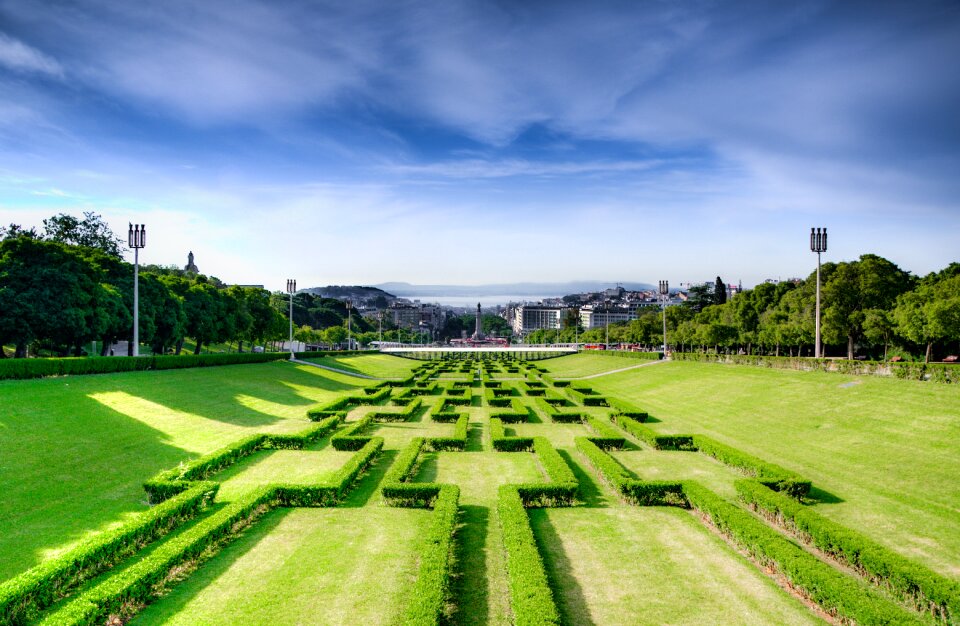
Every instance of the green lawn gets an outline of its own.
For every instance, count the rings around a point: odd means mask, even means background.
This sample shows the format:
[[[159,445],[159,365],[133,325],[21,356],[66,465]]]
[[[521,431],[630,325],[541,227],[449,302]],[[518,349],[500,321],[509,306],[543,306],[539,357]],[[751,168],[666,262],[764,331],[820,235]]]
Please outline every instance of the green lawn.
[[[582,352],[563,356],[542,361],[540,365],[554,378],[577,378],[625,368],[631,368],[651,362],[651,361],[608,355],[601,352]]]
[[[0,489],[0,579],[6,578],[60,552],[85,537],[146,508],[142,483],[159,471],[225,445],[248,433],[297,431],[309,426],[304,414],[308,407],[356,387],[355,379],[314,368],[277,363],[0,382]]]
[[[859,377],[830,373],[785,371],[741,366],[686,363],[669,363],[592,379],[591,385],[595,390],[631,400],[662,421],[652,425],[663,432],[705,434],[803,474],[824,492],[816,509],[838,522],[863,530],[882,543],[955,578],[960,578],[960,437],[960,391],[955,386],[866,376]]]
[[[380,378],[403,378],[409,376],[412,369],[421,362],[387,354],[373,353],[368,355],[326,356],[308,360],[311,362],[359,374]]]
[[[651,427],[665,433],[704,433],[813,479],[817,510],[941,571],[960,578],[960,394],[953,386],[875,378],[688,363],[667,363],[596,377],[588,384],[602,394],[624,398],[652,413]],[[369,381],[309,366],[278,363],[0,382],[0,490],[0,579],[4,579],[145,508],[142,482],[154,474],[255,432],[297,432],[308,426],[305,409],[368,385]],[[339,508],[273,510],[136,617],[134,623],[255,623],[393,624],[404,608],[417,571],[420,542],[431,516],[428,511],[391,508],[381,501],[378,491],[387,469],[413,437],[451,436],[455,425],[430,421],[429,412],[441,396],[424,396],[424,407],[411,422],[375,423],[366,434],[384,437],[384,450]],[[540,414],[529,423],[505,425],[508,434],[546,437],[567,461],[580,481],[582,503],[566,509],[531,509],[528,515],[566,624],[681,623],[804,624],[818,621],[817,615],[725,543],[696,516],[681,509],[636,507],[620,501],[575,447],[574,438],[593,432],[582,424],[554,424]],[[534,453],[495,453],[490,447],[489,406],[457,407],[471,417],[466,452],[426,452],[414,479],[459,485],[461,519],[455,538],[450,621],[455,624],[512,624],[510,591],[497,507],[497,487],[505,483],[542,482],[546,476]],[[317,483],[342,466],[353,453],[333,450],[327,437],[303,450],[261,451],[210,478],[222,483],[215,508],[258,485],[278,482]],[[739,473],[699,453],[660,451],[633,444],[610,454],[637,477],[646,480],[694,479],[729,500]],[[543,362],[588,375],[644,363],[603,354],[585,354]],[[383,355],[348,357],[352,371],[383,373],[397,361],[406,367],[417,363]],[[368,412],[401,408],[386,405],[352,409],[350,422]],[[590,407],[587,412],[604,419],[608,409]]]

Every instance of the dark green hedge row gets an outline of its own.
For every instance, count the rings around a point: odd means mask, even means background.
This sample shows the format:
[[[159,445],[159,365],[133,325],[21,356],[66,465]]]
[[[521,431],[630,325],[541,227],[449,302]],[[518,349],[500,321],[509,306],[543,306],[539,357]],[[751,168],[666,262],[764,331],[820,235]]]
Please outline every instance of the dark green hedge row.
[[[492,412],[491,417],[499,419],[503,422],[510,423],[525,422],[529,420],[529,414],[525,405],[517,398],[510,399],[510,411]]]
[[[794,498],[802,498],[810,492],[811,482],[777,465],[765,461],[703,435],[693,435],[693,442],[698,451],[713,457],[725,464],[736,467],[753,475],[764,485],[787,494]]]
[[[422,399],[418,397],[410,402],[399,412],[393,412],[379,411],[368,414],[374,421],[407,421],[414,417],[420,409],[422,405]]]
[[[505,433],[502,420],[496,417],[490,417],[490,423],[491,441],[493,448],[497,451],[506,452],[525,451],[530,449],[534,443],[532,437],[507,437]]]
[[[685,450],[694,451],[695,447],[692,435],[660,435],[647,426],[624,414],[612,413],[610,418],[626,431],[653,448],[660,450]]]
[[[538,407],[549,417],[551,421],[559,423],[575,423],[582,422],[585,415],[578,411],[566,411],[558,409],[554,404],[543,398],[539,397],[534,400]]]
[[[289,359],[289,353],[237,353],[233,354],[171,355],[132,357],[78,357],[54,358],[0,359],[0,379],[26,379],[52,376],[97,374],[134,371],[175,369],[239,364],[260,363]]]
[[[432,450],[437,451],[463,451],[466,445],[469,416],[466,414],[461,414],[457,420],[454,429],[454,434],[450,437],[431,437],[427,439],[427,443]]]
[[[274,492],[273,487],[265,486],[246,494],[152,551],[148,556],[119,573],[90,588],[46,618],[41,624],[64,625],[103,623],[109,615],[129,617],[129,605],[148,603],[153,597],[156,585],[160,584],[172,569],[183,563],[200,558],[208,551],[236,533],[236,527],[250,522],[271,508]]]
[[[335,414],[322,420],[297,434],[254,434],[240,439],[229,445],[159,474],[143,484],[151,503],[161,502],[187,488],[190,481],[201,480],[235,463],[239,460],[261,449],[301,449],[306,445],[321,438],[333,430],[340,423],[341,417]]]
[[[615,398],[607,398],[608,405],[613,409],[612,413],[629,417],[639,422],[644,422],[648,419],[649,414],[631,403]]]
[[[507,567],[515,626],[560,626],[561,620],[548,581],[545,570],[526,511],[516,485],[502,485],[498,492],[498,512],[507,558]]]
[[[363,436],[359,434],[374,422],[373,413],[369,413],[361,419],[347,424],[345,428],[331,438],[331,446],[338,451],[351,451],[361,449],[371,438],[367,436]]]
[[[45,561],[0,585],[0,624],[23,624],[36,618],[38,612],[52,604],[79,584],[99,574],[165,534],[206,507],[218,490],[218,483],[198,482],[182,493],[146,511],[115,529],[98,534],[58,557]]]
[[[459,488],[454,485],[442,485],[434,502],[430,525],[419,551],[419,566],[417,576],[411,592],[412,598],[403,615],[402,622],[405,626],[435,626],[441,623],[450,587],[450,558],[453,535],[457,525],[459,494]]]
[[[335,506],[345,497],[353,485],[356,479],[382,450],[384,439],[380,437],[370,437],[366,442],[333,476],[331,482],[311,485],[300,485],[284,484],[274,485],[276,502],[277,506],[294,507],[321,506]]]
[[[960,584],[898,554],[856,531],[843,526],[818,514],[813,510],[753,480],[741,480],[736,483],[737,493],[746,504],[778,522],[821,551],[851,566],[870,580],[877,581],[920,610],[929,610],[939,619],[949,624],[960,622]]]
[[[585,423],[595,432],[597,436],[588,437],[594,444],[603,449],[619,449],[623,447],[625,443],[625,439],[622,433],[613,427],[610,423],[593,416],[588,416]]]
[[[609,484],[629,502],[643,506],[685,506],[681,483],[666,481],[642,481],[632,478],[622,465],[588,438],[578,436],[575,440],[577,448],[583,453],[605,481]]]
[[[643,352],[620,350],[605,350],[602,354],[640,360],[659,360],[663,359],[663,352]]]
[[[443,403],[433,411],[430,416],[432,421],[444,423],[449,423],[456,422],[461,416],[466,414],[454,411],[452,407]]]
[[[728,502],[695,482],[684,482],[683,492],[690,505],[702,513],[722,532],[743,548],[763,566],[773,566],[789,581],[790,585],[818,604],[829,613],[843,620],[863,624],[879,625],[894,624],[901,625],[926,623],[923,619],[870,587],[864,582],[844,573],[807,552],[748,512]]]
[[[391,390],[389,386],[380,384],[376,387],[363,390],[365,394],[361,396],[351,395],[342,397],[324,404],[314,406],[307,410],[307,417],[313,420],[315,415],[328,415],[335,413],[346,411],[352,407],[375,404],[383,401],[390,397]]]
[[[723,355],[699,353],[673,353],[671,358],[675,360],[757,366],[778,369],[785,369],[807,371],[823,371],[857,375],[868,375],[893,376],[900,379],[923,380],[945,383],[960,383],[960,365],[939,363],[897,363],[835,359],[819,359],[808,357],[785,357],[742,355]]]

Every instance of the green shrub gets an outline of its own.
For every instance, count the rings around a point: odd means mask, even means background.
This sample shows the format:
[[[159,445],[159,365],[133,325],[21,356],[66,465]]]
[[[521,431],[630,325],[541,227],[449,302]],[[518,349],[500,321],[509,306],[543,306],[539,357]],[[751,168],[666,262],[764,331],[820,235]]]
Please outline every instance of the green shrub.
[[[725,464],[739,468],[756,477],[759,482],[775,490],[784,492],[795,498],[800,498],[807,495],[811,487],[811,481],[802,478],[777,465],[769,463],[703,435],[693,435],[694,446],[701,452],[713,457]]]
[[[58,557],[45,561],[0,585],[0,624],[22,624],[35,619],[38,612],[49,606],[83,582],[92,578],[164,535],[205,508],[217,492],[219,484],[199,481],[190,485],[188,489],[126,522],[118,528],[100,533]]]
[[[686,506],[681,483],[666,481],[642,481],[634,479],[618,461],[604,451],[589,438],[578,436],[575,440],[577,448],[583,453],[605,481],[613,487],[626,501],[643,506]]]
[[[349,424],[336,435],[331,438],[331,446],[338,451],[351,451],[361,449],[371,438],[358,435],[373,423],[374,419],[373,414],[368,414],[361,419]]]
[[[533,439],[530,437],[506,437],[502,420],[496,417],[491,417],[490,421],[491,441],[493,448],[498,451],[505,452],[513,452],[529,450],[533,444]]]
[[[403,615],[402,622],[405,626],[434,626],[440,623],[446,603],[450,584],[450,553],[458,514],[459,488],[454,485],[442,485],[433,505],[434,509],[430,524],[419,551],[419,564],[417,576],[411,591],[412,598]]]
[[[598,435],[595,437],[589,437],[591,441],[602,449],[619,449],[623,447],[625,443],[625,439],[621,432],[612,427],[609,423],[601,420],[593,416],[588,416],[585,423]]]
[[[776,492],[755,480],[741,480],[736,483],[737,493],[746,504],[791,530],[807,543],[814,545],[817,549],[851,566],[869,580],[873,580],[893,591],[898,597],[907,601],[920,610],[929,610],[945,623],[955,623],[960,616],[960,583],[949,579],[882,546],[868,537],[824,517],[793,499]]]
[[[454,433],[452,437],[432,437],[427,439],[427,443],[432,450],[437,451],[444,451],[463,450],[466,445],[469,416],[465,414],[461,414],[456,423],[454,429]]]
[[[560,626],[561,620],[548,581],[543,563],[524,507],[516,486],[502,485],[498,493],[498,511],[507,559],[507,566],[514,622],[515,626]]]
[[[626,415],[614,413],[610,416],[612,420],[633,436],[654,448],[660,450],[695,450],[695,446],[691,435],[659,435],[649,427]]]
[[[396,412],[377,411],[367,415],[375,421],[407,421],[413,418],[418,412],[422,406],[422,399],[418,397],[402,408],[403,410]]]
[[[792,586],[818,604],[829,613],[842,619],[862,624],[925,624],[920,617],[868,587],[866,583],[849,576],[806,551],[746,511],[728,502],[695,482],[683,482],[683,492],[691,506],[707,517],[719,531],[728,536],[760,562],[761,566],[772,566],[782,574]]]

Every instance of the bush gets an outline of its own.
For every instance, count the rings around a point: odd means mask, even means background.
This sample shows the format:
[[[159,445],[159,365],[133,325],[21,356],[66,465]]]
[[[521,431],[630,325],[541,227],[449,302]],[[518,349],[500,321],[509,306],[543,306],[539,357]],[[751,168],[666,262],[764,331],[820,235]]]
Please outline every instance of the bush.
[[[94,577],[167,533],[205,508],[217,492],[219,485],[215,483],[201,482],[193,484],[184,492],[146,511],[115,529],[98,534],[58,557],[45,561],[0,585],[0,624],[21,624],[34,620],[38,612],[51,605],[81,583]]]
[[[693,435],[694,446],[701,452],[713,457],[725,464],[739,468],[755,476],[759,482],[777,491],[781,491],[795,498],[800,498],[807,495],[811,487],[811,481],[802,478],[777,465],[767,462],[705,436],[699,435]]]
[[[400,412],[392,412],[378,411],[367,415],[376,421],[407,421],[414,417],[420,409],[422,405],[422,399],[418,397],[405,406]]]
[[[458,450],[462,451],[466,445],[469,416],[462,413],[455,423],[454,434],[452,437],[430,437],[426,441],[430,448],[435,451],[447,451]]]
[[[508,412],[495,412],[491,413],[491,417],[496,418],[506,423],[526,422],[529,418],[529,414],[525,405],[518,399],[514,398],[510,400],[510,406],[511,410]]]
[[[615,413],[611,415],[611,419],[629,433],[653,448],[660,450],[685,450],[692,451],[696,449],[693,440],[693,436],[687,435],[659,435],[649,427],[626,415]]]
[[[361,419],[348,425],[339,433],[331,438],[331,444],[333,448],[339,451],[351,451],[361,449],[371,438],[358,435],[374,422],[373,414],[368,414]]]
[[[593,416],[588,416],[586,421],[587,425],[598,435],[595,437],[590,437],[590,440],[599,447],[603,449],[619,449],[623,447],[625,443],[625,439],[621,432],[612,427],[609,423],[603,421]]]
[[[802,549],[749,513],[730,503],[695,482],[683,482],[683,492],[691,506],[701,512],[722,532],[747,551],[764,566],[772,566],[788,580],[791,586],[817,603],[829,613],[842,619],[862,624],[925,624],[920,617],[868,587],[865,582],[854,579]]]
[[[921,610],[929,610],[937,617],[947,623],[954,623],[960,616],[960,583],[949,579],[884,547],[862,534],[823,517],[811,509],[753,480],[741,480],[736,483],[737,493],[746,504],[795,533],[806,543],[854,568],[868,579],[876,581],[894,592],[896,596],[909,602]]]
[[[402,623],[408,626],[433,626],[440,623],[449,590],[450,578],[450,553],[458,514],[459,488],[454,485],[442,485],[433,505],[434,510],[429,527],[419,552],[419,565],[417,577],[412,589],[412,598],[403,615]]]
[[[516,626],[534,626],[561,625],[560,617],[549,586],[544,566],[517,487],[503,484],[498,491],[498,511],[506,554],[512,609]]]
[[[643,506],[686,506],[681,483],[666,481],[642,481],[634,479],[622,465],[588,438],[578,436],[575,440],[577,448],[583,453],[598,472],[626,501]]]
[[[533,444],[533,439],[530,437],[507,437],[504,430],[503,423],[498,417],[491,417],[490,421],[491,437],[491,442],[494,449],[503,452],[512,452],[529,450]]]

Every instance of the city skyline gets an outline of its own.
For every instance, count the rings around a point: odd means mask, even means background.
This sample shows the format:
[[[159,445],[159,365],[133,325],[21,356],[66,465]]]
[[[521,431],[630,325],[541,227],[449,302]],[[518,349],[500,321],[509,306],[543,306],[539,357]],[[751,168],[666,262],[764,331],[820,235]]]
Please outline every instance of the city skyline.
[[[70,4],[0,0],[0,210],[2,222],[36,226],[51,214],[95,211],[122,237],[128,222],[146,223],[150,236],[140,262],[183,265],[191,249],[201,270],[230,283],[255,283],[279,290],[289,276],[305,286],[391,282],[472,284],[585,280],[695,282],[715,277],[751,286],[768,278],[806,277],[816,265],[807,243],[810,226],[827,226],[831,236],[825,263],[876,253],[921,276],[956,260],[956,233],[960,231],[960,129],[955,112],[960,99],[960,76],[944,61],[960,54],[960,7],[950,2],[806,2],[786,8],[760,3],[498,5],[474,2],[326,5],[260,2],[142,5],[90,1]]]

